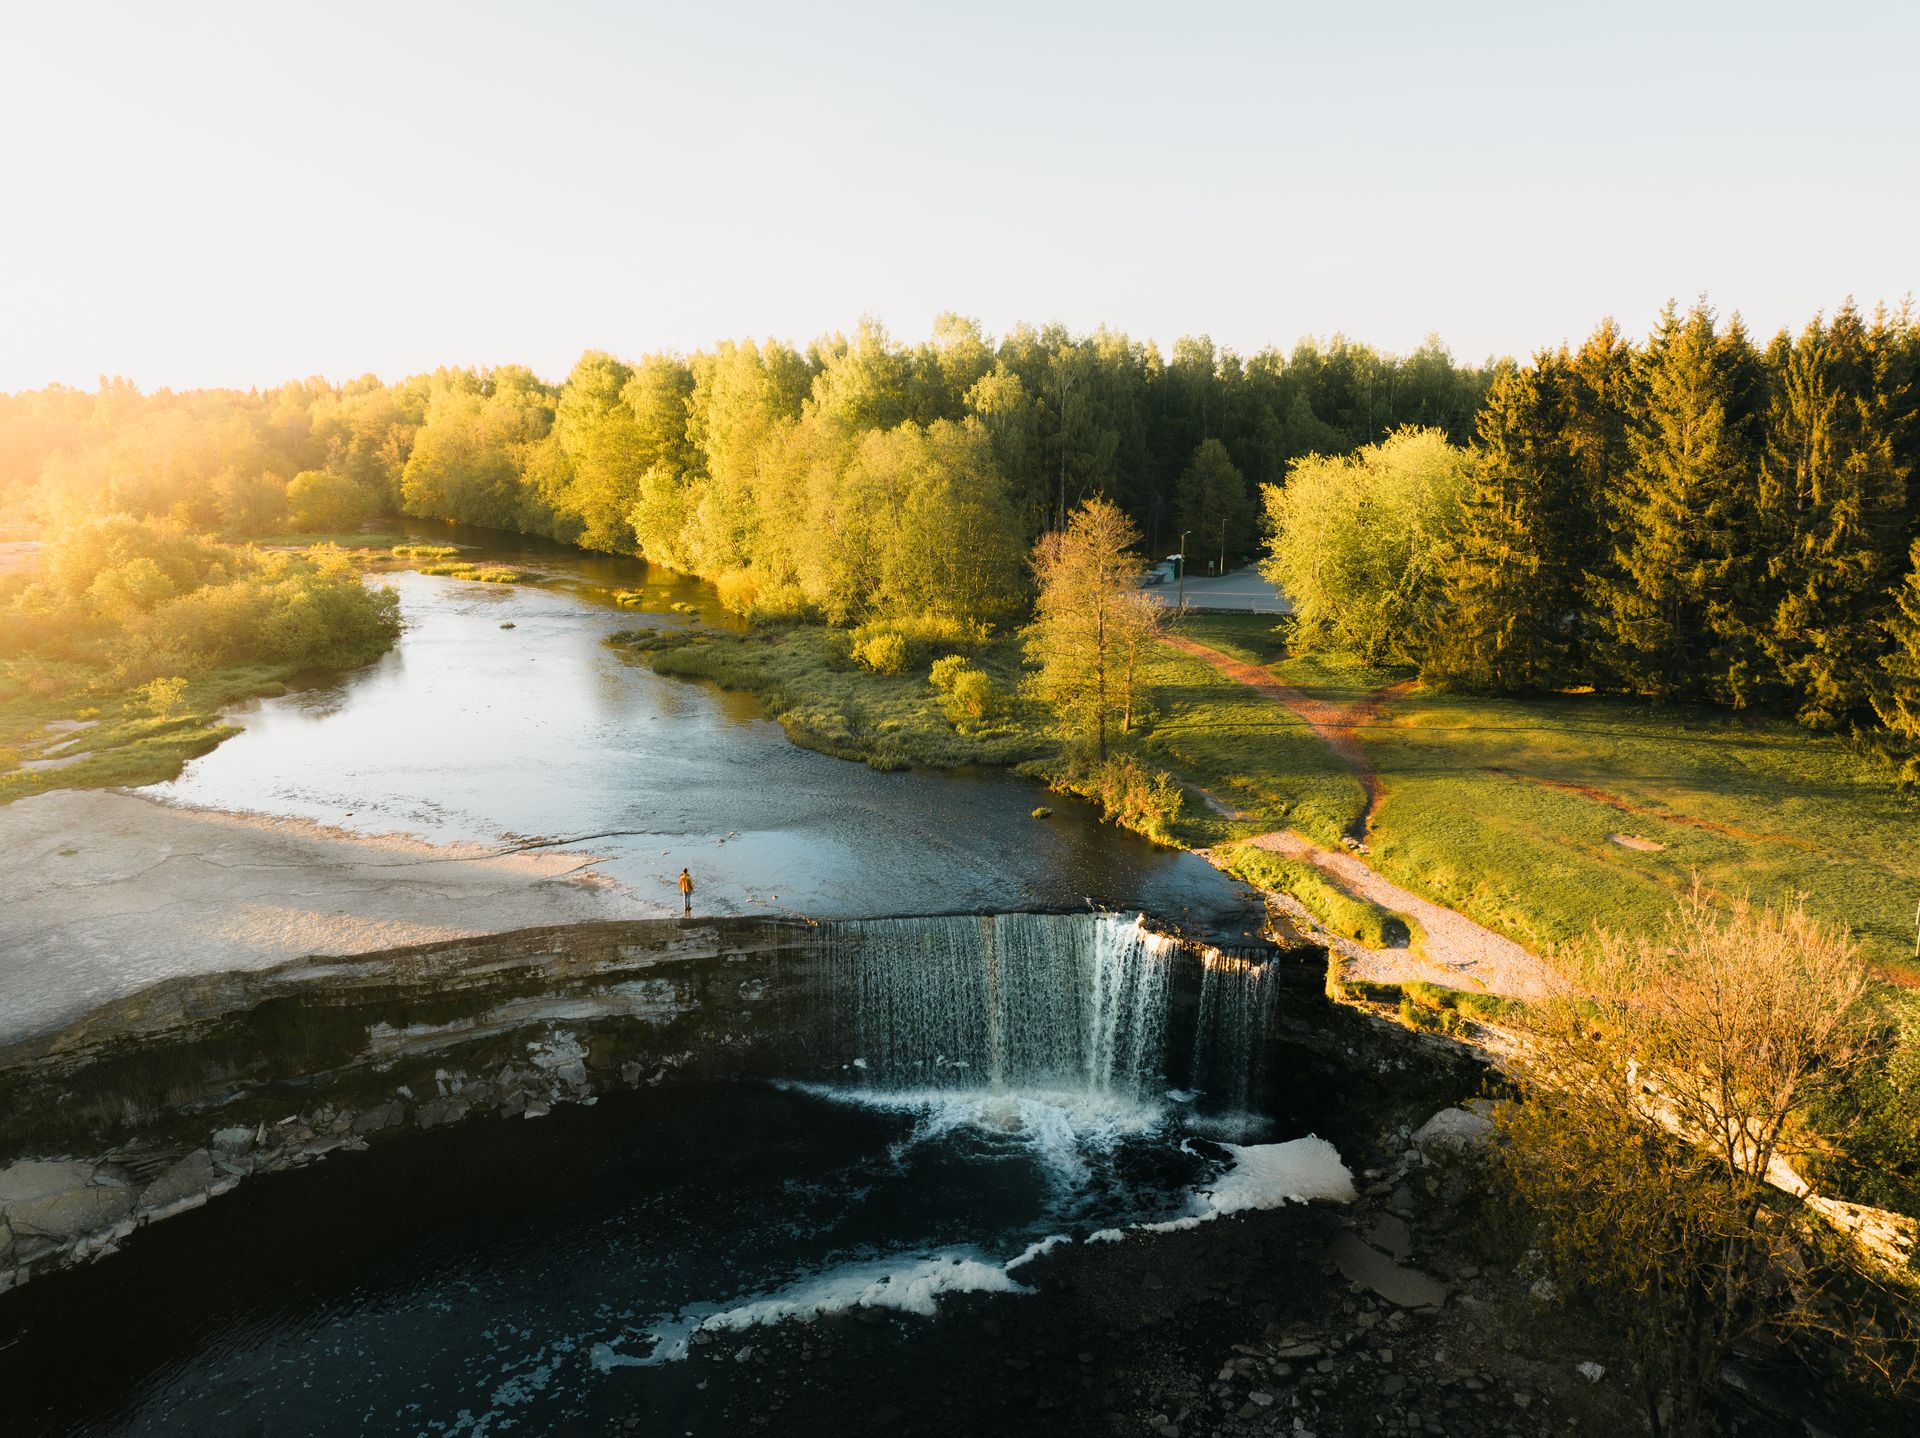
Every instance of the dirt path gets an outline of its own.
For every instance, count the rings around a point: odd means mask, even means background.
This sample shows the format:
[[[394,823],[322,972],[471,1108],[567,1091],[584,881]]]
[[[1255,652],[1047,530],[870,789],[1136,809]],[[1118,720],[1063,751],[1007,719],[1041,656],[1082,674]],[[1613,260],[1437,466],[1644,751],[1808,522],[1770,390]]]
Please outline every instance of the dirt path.
[[[1364,843],[1382,797],[1381,785],[1353,729],[1375,717],[1386,690],[1351,705],[1318,699],[1278,681],[1267,668],[1238,659],[1180,636],[1162,635],[1164,644],[1204,661],[1229,678],[1243,684],[1284,707],[1310,727],[1346,765],[1363,788],[1364,806],[1347,832],[1355,840]]]
[[[1377,982],[1423,981],[1515,998],[1537,995],[1547,987],[1547,971],[1538,959],[1517,943],[1387,880],[1355,853],[1325,849],[1293,831],[1276,831],[1253,838],[1250,843],[1283,856],[1312,863],[1339,889],[1411,919],[1424,934],[1417,949],[1372,949],[1334,935],[1323,935],[1340,958],[1346,977]],[[1277,680],[1268,668],[1242,661],[1183,637],[1168,635],[1163,641],[1284,707],[1310,727],[1347,766],[1363,787],[1366,806],[1347,834],[1364,843],[1382,799],[1382,786],[1355,733],[1357,726],[1374,721],[1396,686],[1381,690],[1348,704],[1314,698]],[[1311,921],[1302,909],[1292,917]]]
[[[1423,933],[1416,949],[1370,949],[1348,940],[1338,940],[1346,977],[1383,982],[1421,980],[1518,999],[1536,996],[1546,991],[1549,973],[1539,960],[1519,944],[1451,910],[1390,882],[1354,854],[1324,849],[1295,832],[1278,831],[1256,837],[1248,842],[1281,856],[1311,863],[1339,888],[1412,920]]]

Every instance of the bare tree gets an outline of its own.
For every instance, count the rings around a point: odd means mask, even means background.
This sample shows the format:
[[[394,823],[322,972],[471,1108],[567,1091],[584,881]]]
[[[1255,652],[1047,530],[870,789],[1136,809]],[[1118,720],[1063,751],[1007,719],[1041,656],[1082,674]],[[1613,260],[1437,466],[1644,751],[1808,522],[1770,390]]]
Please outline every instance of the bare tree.
[[[1783,1151],[1820,1092],[1844,1081],[1869,1034],[1864,977],[1851,941],[1795,904],[1717,906],[1697,887],[1655,939],[1600,934],[1578,986],[1531,1008],[1512,1071],[1521,1096],[1496,1110],[1505,1141],[1494,1150],[1510,1196],[1560,1297],[1611,1318],[1632,1348],[1653,1433],[1680,1438],[1702,1431],[1704,1397],[1734,1346],[1758,1335],[1820,1329],[1885,1378],[1899,1377],[1904,1362],[1885,1324],[1857,1320],[1877,1296],[1902,1302],[1863,1269],[1851,1269],[1840,1246],[1816,1241]]]

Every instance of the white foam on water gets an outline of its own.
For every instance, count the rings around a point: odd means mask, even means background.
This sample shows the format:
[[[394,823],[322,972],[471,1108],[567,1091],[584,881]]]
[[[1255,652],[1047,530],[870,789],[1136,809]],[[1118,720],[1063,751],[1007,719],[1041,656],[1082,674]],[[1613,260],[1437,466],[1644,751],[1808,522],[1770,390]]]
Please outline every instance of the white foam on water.
[[[786,1288],[727,1304],[696,1305],[648,1332],[654,1347],[644,1358],[622,1353],[609,1342],[593,1346],[591,1363],[600,1372],[627,1366],[652,1366],[686,1359],[693,1336],[700,1332],[739,1332],[787,1321],[807,1321],[860,1308],[883,1309],[931,1317],[937,1313],[940,1299],[952,1293],[1031,1293],[1009,1273],[1070,1238],[1058,1234],[1034,1244],[1012,1260],[999,1263],[980,1250],[971,1248],[932,1256],[882,1259],[841,1265],[800,1280]]]
[[[1055,1247],[1073,1242],[1072,1236],[1064,1234],[1055,1234],[1029,1245],[1027,1249],[1004,1265],[1004,1269],[1009,1272],[1049,1253]]]
[[[1334,1145],[1314,1135],[1282,1143],[1243,1146],[1222,1144],[1235,1161],[1211,1186],[1194,1190],[1188,1212],[1163,1221],[1134,1223],[1127,1230],[1105,1229],[1086,1237],[1085,1243],[1118,1242],[1129,1232],[1160,1233],[1184,1231],[1231,1213],[1277,1208],[1289,1203],[1318,1201],[1351,1202],[1357,1195],[1351,1174]]]
[[[824,1085],[792,1084],[787,1087],[839,1103],[915,1116],[915,1128],[893,1150],[896,1160],[915,1149],[963,1134],[980,1141],[1021,1151],[1031,1158],[1056,1188],[1072,1193],[1092,1179],[1088,1156],[1110,1153],[1124,1141],[1159,1131],[1167,1113],[1162,1105],[1117,1094],[1087,1090],[990,1092],[983,1090],[908,1089],[850,1089]]]
[[[1248,1146],[1224,1145],[1235,1158],[1234,1166],[1213,1185],[1205,1200],[1216,1214],[1278,1207],[1285,1203],[1314,1201],[1351,1202],[1357,1197],[1352,1175],[1334,1145],[1313,1135],[1288,1142]]]

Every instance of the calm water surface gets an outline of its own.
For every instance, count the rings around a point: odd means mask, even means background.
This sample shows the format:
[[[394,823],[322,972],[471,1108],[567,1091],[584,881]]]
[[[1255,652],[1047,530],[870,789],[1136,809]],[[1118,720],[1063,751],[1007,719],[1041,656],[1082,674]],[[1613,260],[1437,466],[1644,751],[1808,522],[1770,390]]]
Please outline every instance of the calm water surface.
[[[798,912],[820,916],[1068,906],[1146,907],[1167,917],[1235,933],[1251,926],[1246,891],[1192,856],[1166,851],[1094,822],[1087,807],[1047,797],[1036,784],[1007,774],[885,773],[794,747],[749,697],[656,675],[604,644],[608,634],[645,624],[727,624],[706,586],[637,561],[549,547],[488,545],[483,557],[541,571],[544,583],[502,586],[404,572],[385,577],[399,593],[407,630],[382,661],[339,682],[248,707],[233,718],[245,731],[147,794],[186,805],[309,819],[355,831],[491,844],[558,839],[607,858],[600,868],[647,905],[671,906],[680,866],[694,870],[698,909],[715,913]],[[648,610],[622,609],[611,600],[613,588],[645,588]],[[1057,811],[1050,822],[1028,817],[1043,799]],[[671,610],[675,602],[695,607],[698,619]]]

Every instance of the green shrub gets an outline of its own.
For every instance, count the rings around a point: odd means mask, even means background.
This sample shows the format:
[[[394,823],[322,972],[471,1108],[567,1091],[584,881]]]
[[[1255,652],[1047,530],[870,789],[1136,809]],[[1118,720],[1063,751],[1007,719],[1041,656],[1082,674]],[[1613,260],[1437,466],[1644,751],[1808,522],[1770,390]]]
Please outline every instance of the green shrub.
[[[135,703],[156,719],[171,719],[181,709],[187,686],[186,679],[177,676],[153,679],[134,690]]]
[[[1103,818],[1161,842],[1170,842],[1170,828],[1179,815],[1184,798],[1179,786],[1169,773],[1150,771],[1132,755],[1117,755],[1095,769],[1082,790],[1101,807]]]
[[[903,673],[908,666],[909,653],[907,641],[902,635],[892,632],[881,632],[856,641],[853,647],[853,657],[860,664],[878,674],[891,676]]]
[[[964,655],[950,654],[933,661],[928,679],[934,688],[943,693],[950,692],[958,675],[971,669],[971,661]]]
[[[966,668],[955,675],[943,701],[943,710],[949,720],[959,726],[969,723],[983,723],[1002,717],[1008,708],[1007,699],[994,684],[990,676],[980,669]]]

